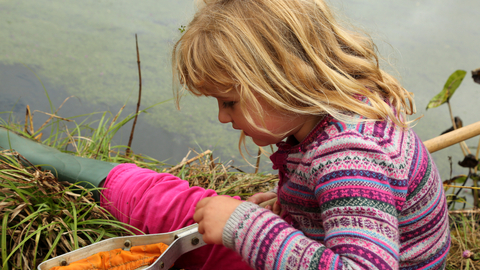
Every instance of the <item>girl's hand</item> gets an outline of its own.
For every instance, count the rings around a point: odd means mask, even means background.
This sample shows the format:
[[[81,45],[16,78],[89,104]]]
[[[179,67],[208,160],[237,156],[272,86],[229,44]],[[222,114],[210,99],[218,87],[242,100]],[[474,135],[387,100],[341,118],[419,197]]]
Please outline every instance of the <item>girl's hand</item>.
[[[203,240],[208,244],[217,244],[222,245],[223,243],[222,239],[223,229],[231,215],[239,204],[243,202],[230,197],[222,196],[215,196],[202,199],[197,203],[194,216],[193,217],[195,221],[199,224],[198,228],[198,232],[203,235]]]
[[[247,199],[247,201],[257,204],[264,202],[277,197],[277,194],[273,192],[268,192],[264,193],[258,193],[254,195]],[[273,204],[273,208],[272,210],[272,206],[268,205],[264,208],[270,210],[275,214],[280,215],[281,211],[281,205],[276,202]]]

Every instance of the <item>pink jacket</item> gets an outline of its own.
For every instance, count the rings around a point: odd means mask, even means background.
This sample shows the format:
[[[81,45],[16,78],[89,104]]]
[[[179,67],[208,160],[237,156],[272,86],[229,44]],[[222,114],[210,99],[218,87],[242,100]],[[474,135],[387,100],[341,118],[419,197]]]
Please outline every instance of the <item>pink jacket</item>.
[[[197,202],[206,197],[217,196],[216,192],[198,187],[190,188],[188,182],[172,175],[167,173],[158,173],[151,170],[140,168],[133,164],[122,164],[115,167],[109,174],[104,185],[105,190],[102,191],[101,205],[111,213],[120,221],[131,225],[147,233],[153,234],[173,231],[194,223],[193,216]],[[192,269],[252,269],[232,250],[220,245],[208,245],[183,255],[174,265],[179,268]]]

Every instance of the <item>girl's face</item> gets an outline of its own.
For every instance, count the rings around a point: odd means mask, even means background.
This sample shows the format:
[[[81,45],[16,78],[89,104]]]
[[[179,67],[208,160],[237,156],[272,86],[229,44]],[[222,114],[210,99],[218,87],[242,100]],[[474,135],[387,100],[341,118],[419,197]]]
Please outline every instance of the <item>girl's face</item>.
[[[288,115],[284,113],[280,113],[262,99],[257,98],[262,108],[263,118],[265,124],[265,128],[274,134],[286,134],[284,135],[272,135],[258,129],[258,127],[262,127],[261,117],[252,109],[247,106],[246,110],[248,110],[254,121],[255,125],[250,124],[245,117],[245,113],[242,110],[239,104],[240,96],[235,89],[226,93],[221,91],[216,91],[216,94],[211,95],[217,99],[219,109],[218,118],[221,123],[232,123],[233,128],[244,132],[246,136],[250,136],[256,145],[261,146],[266,146],[270,144],[276,144],[292,134],[300,143],[319,121],[318,117],[302,115]]]

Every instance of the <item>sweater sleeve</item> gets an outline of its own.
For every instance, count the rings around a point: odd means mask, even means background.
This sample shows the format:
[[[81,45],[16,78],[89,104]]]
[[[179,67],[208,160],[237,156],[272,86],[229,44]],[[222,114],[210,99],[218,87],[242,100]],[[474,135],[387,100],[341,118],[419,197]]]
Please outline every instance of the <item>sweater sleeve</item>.
[[[120,164],[110,172],[105,182],[100,204],[120,221],[131,225],[147,233],[164,233],[174,231],[194,223],[193,216],[197,202],[206,197],[217,196],[216,192],[198,187],[190,187],[188,182],[168,173],[158,173],[151,170],[140,168],[133,164]],[[182,255],[175,263],[178,268],[195,269],[221,269],[244,270],[251,269],[235,252],[220,245],[208,245]]]
[[[372,151],[372,144],[365,143],[355,144],[355,150],[349,149],[320,153],[312,162],[317,170],[303,183],[288,181],[278,190],[282,206],[297,223],[295,228],[271,212],[249,203],[244,203],[236,209],[224,231],[224,244],[235,249],[254,269],[399,269],[399,231],[395,197],[397,195],[390,185],[385,169],[390,161],[388,155]],[[294,204],[299,205],[300,200],[303,204],[304,209],[289,207]],[[305,194],[307,185],[312,192],[311,196]]]
[[[194,223],[193,216],[196,205],[201,199],[217,195],[214,190],[208,190],[198,187],[190,187],[188,182],[168,173],[158,173],[151,170],[140,168],[133,164],[122,164],[115,167],[109,174],[104,185],[105,188],[102,192],[101,204],[120,221],[132,225],[137,228],[146,233],[162,233],[176,230]]]

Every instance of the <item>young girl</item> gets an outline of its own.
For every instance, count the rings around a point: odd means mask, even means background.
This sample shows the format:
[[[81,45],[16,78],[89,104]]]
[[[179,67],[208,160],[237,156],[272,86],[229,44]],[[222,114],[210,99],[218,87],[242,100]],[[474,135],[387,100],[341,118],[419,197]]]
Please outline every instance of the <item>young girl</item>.
[[[443,269],[450,244],[446,202],[440,177],[431,157],[418,137],[407,125],[405,114],[413,114],[413,101],[409,93],[391,76],[380,69],[372,40],[340,27],[323,0],[207,0],[174,48],[173,59],[174,70],[182,85],[195,95],[211,96],[217,99],[219,110],[218,118],[221,123],[229,123],[260,146],[277,144],[279,150],[271,156],[274,169],[278,169],[280,178],[277,194],[282,211],[281,217],[255,204],[221,196],[205,198],[196,205],[194,217],[206,242],[225,246],[235,251],[254,269]],[[259,202],[271,197],[265,194],[252,197],[251,201]]]
[[[413,114],[413,101],[409,93],[391,76],[380,69],[374,46],[370,39],[340,27],[323,0],[209,0],[197,13],[174,48],[173,59],[174,72],[185,89],[196,95],[213,96],[218,102],[220,123],[229,123],[260,146],[276,144],[279,150],[271,156],[274,169],[278,169],[280,180],[275,193],[257,194],[245,202],[196,187],[190,188],[187,182],[167,173],[158,173],[129,164],[103,166],[109,174],[103,186],[101,204],[121,221],[129,223],[147,233],[169,232],[197,222],[205,242],[212,244],[184,255],[175,263],[176,267],[191,269],[327,269],[443,269],[450,244],[446,202],[440,177],[431,157],[419,138],[407,125],[406,114]],[[278,199],[272,210],[261,208],[256,204],[274,197]],[[18,147],[27,144],[19,142]]]

